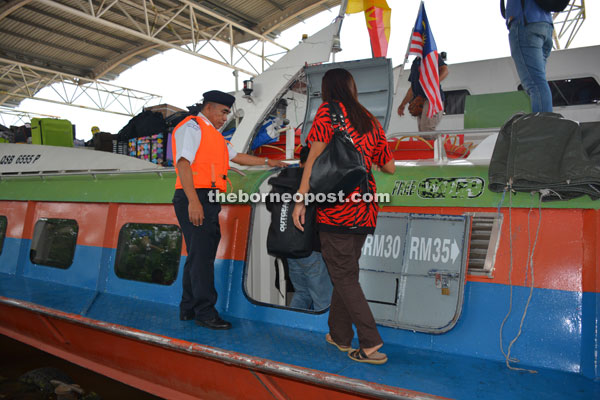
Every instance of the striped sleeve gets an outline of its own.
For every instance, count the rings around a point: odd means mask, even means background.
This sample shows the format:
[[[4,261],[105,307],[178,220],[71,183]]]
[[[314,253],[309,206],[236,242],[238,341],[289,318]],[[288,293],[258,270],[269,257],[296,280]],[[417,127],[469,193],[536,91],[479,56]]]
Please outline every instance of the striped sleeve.
[[[333,134],[333,131],[331,123],[331,118],[329,112],[328,103],[324,102],[318,109],[316,114],[311,128],[307,137],[307,142],[319,141],[320,142],[329,143]]]
[[[381,125],[378,124],[377,141],[373,153],[373,157],[372,159],[377,165],[382,166],[389,162],[393,157],[391,152],[389,148],[387,139]]]

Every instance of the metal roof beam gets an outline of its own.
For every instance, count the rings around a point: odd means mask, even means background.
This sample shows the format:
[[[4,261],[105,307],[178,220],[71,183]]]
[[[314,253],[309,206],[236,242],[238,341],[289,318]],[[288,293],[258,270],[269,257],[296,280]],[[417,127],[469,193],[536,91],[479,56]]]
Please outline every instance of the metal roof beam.
[[[28,11],[36,12],[37,14],[46,16],[76,27],[82,29],[86,30],[89,32],[98,33],[97,29],[96,29],[91,25],[76,22],[57,13],[53,13],[49,11],[45,10],[40,10],[33,5],[29,5],[25,7]],[[103,35],[114,40],[134,46],[138,44],[137,42],[106,32],[102,32],[102,36]],[[35,0],[31,1],[35,3]]]
[[[10,0],[0,8],[0,21],[8,15],[32,1],[33,0]]]
[[[77,35],[70,34],[66,32],[60,31],[56,29],[45,27],[46,26],[36,25],[36,30],[39,30],[58,35],[67,38],[75,40],[79,42],[85,43],[87,46],[91,46],[100,48],[111,51],[117,53],[121,51],[119,48],[109,46],[92,41],[88,40]],[[8,16],[7,19],[20,23],[27,25],[31,23],[25,19],[19,17],[13,16]]]
[[[224,6],[226,5],[216,3],[210,0],[205,0],[201,2],[204,4],[210,4],[212,7],[211,11],[219,13],[219,15],[223,16],[223,14],[228,13],[232,16],[239,18],[241,20],[245,21],[248,25],[252,26],[256,26],[259,22],[253,19],[248,16],[243,14],[236,10],[230,7]],[[205,7],[209,10],[211,8]],[[224,17],[228,19],[230,18]]]
[[[284,7],[273,0],[262,0],[272,5],[278,9],[280,10],[284,10],[286,8]]]
[[[249,71],[227,62],[221,61],[186,48],[181,47],[176,44],[162,40],[149,34],[143,32],[143,27],[139,30],[132,29],[78,10],[60,3],[50,0],[35,0],[38,2],[45,5],[93,22],[109,27],[112,29],[123,32],[132,36],[169,48],[173,48],[224,66],[234,69],[255,77],[255,73]],[[190,10],[195,10],[209,15],[214,18],[218,19],[230,24],[235,28],[252,33],[256,37],[268,42],[273,43],[287,51],[288,49],[261,35],[259,35],[244,27],[236,23],[229,21],[215,13],[187,0],[179,0],[184,4],[188,5]],[[195,43],[196,38],[190,38],[191,43]],[[187,31],[192,32],[191,26]],[[119,2],[115,5],[119,6]]]
[[[8,79],[19,84],[10,92],[0,90],[0,106],[7,104],[10,99],[17,98],[24,99],[28,98],[53,103],[129,116],[133,116],[140,112],[146,105],[160,102],[161,96],[148,93],[74,75],[70,75],[47,69],[21,63],[17,63],[0,57],[0,79]],[[34,96],[45,86],[50,86],[55,95],[44,98]]]
[[[42,39],[33,37],[29,35],[21,34],[23,33],[17,35],[16,33],[0,28],[0,33],[7,35],[10,35],[18,37],[22,39],[30,41],[34,43],[39,43],[54,49],[73,54],[80,56],[94,59],[99,61],[104,59],[103,58],[95,54],[75,50],[69,47],[56,44],[50,42]]]
[[[585,5],[584,0],[572,0],[563,12],[553,14],[554,30],[553,34],[554,48],[559,49],[561,45],[560,41],[565,35],[569,35],[564,45],[564,48],[568,48],[579,30],[585,19]]]
[[[317,8],[328,2],[330,0],[316,0],[309,7],[304,4],[298,4],[292,7],[287,8],[274,14],[270,19],[256,26],[256,30],[264,35],[268,35],[282,25],[298,17],[303,13],[309,10]]]
[[[257,39],[268,42],[285,50],[286,51],[290,50],[286,47],[281,45],[270,38],[262,34],[260,34],[241,25],[229,20],[228,19],[201,6],[188,0],[179,0],[182,2],[189,5],[198,10],[224,22],[229,23],[235,28],[245,32]]]

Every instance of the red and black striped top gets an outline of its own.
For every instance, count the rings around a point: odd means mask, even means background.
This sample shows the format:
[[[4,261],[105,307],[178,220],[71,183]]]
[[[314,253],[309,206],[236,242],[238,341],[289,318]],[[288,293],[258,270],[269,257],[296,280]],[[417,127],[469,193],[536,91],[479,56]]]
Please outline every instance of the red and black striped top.
[[[319,230],[326,231],[368,234],[374,232],[378,213],[378,207],[376,202],[352,202],[349,195],[346,202],[329,207],[317,209],[317,221],[319,225]],[[370,172],[373,163],[382,166],[393,158],[388,146],[385,134],[379,122],[376,123],[373,130],[365,134],[361,134],[355,130],[349,119],[344,105],[340,103],[346,122],[348,131],[358,150],[363,154],[367,170]],[[318,141],[329,144],[333,133],[328,103],[324,102],[318,109],[310,131],[307,138],[308,142]],[[376,184],[373,177],[369,172],[369,187],[371,193],[376,193]],[[358,186],[353,193],[359,192]]]

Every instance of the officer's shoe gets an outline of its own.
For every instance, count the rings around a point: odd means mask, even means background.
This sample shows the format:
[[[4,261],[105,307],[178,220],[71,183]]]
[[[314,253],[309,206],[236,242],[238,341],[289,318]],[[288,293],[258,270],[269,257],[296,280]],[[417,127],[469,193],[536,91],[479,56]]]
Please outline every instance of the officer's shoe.
[[[195,323],[199,326],[211,329],[219,330],[223,330],[230,329],[232,326],[230,322],[224,320],[218,316],[214,317],[214,318],[206,320],[196,320]]]
[[[186,321],[193,320],[194,318],[194,313],[192,312],[188,312],[180,311],[180,316],[179,316],[181,321]]]

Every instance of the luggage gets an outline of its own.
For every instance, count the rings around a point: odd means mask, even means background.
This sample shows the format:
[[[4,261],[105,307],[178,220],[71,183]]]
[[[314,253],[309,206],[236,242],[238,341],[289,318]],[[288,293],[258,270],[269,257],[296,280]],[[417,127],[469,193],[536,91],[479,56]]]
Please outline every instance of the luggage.
[[[152,162],[156,164],[163,165],[165,158],[165,143],[163,139],[164,137],[162,133],[156,134],[155,135],[129,139],[128,144],[128,153],[129,155],[143,160]]]
[[[276,176],[270,179],[268,183],[272,185],[272,194],[281,194],[286,193],[290,195],[290,201],[267,202],[266,206],[271,213],[271,222],[267,236],[267,251],[270,255],[281,258],[300,258],[309,256],[313,250],[313,245],[316,226],[316,209],[313,205],[309,205],[306,210],[305,218],[304,231],[301,231],[293,224],[292,213],[296,204],[291,197],[298,189],[303,169],[291,167],[283,170]]]
[[[32,144],[60,146],[67,147],[73,147],[73,127],[70,121],[62,119],[42,118],[33,118],[31,121]]]
[[[92,140],[94,145],[94,149],[97,150],[109,152],[113,152],[113,135],[107,132],[99,132],[94,135]]]
[[[31,135],[31,127],[26,125],[22,125],[24,126],[11,126],[10,129],[14,134],[14,143],[27,143],[29,137],[30,139]]]
[[[167,126],[165,123],[165,119],[161,113],[148,110],[146,110],[132,118],[125,127],[120,130],[118,134],[118,141],[127,141],[131,139],[149,136],[161,133],[165,134],[167,131]]]

